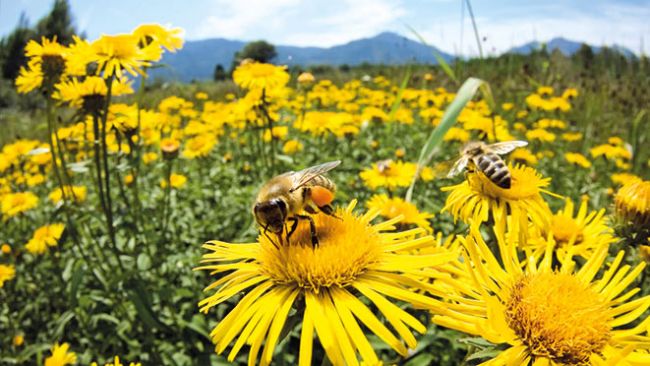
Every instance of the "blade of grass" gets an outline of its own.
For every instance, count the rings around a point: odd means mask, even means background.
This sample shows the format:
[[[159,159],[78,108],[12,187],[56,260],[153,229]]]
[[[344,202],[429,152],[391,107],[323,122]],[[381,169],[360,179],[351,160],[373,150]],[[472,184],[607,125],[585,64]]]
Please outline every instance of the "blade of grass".
[[[413,28],[407,24],[404,24],[420,41],[424,45],[432,48],[433,54],[438,64],[449,78],[459,85],[459,82],[453,70],[442,56],[441,54],[436,51],[436,49],[429,45],[421,35]]]
[[[391,107],[388,118],[388,121],[392,122],[395,115],[400,106],[402,101],[403,93],[410,79],[411,73],[411,68],[409,65],[402,81],[399,89],[395,99]]]
[[[421,150],[418,162],[418,167],[406,195],[406,200],[410,202],[412,198],[413,189],[422,169],[427,166],[435,154],[446,133],[456,121],[459,115],[469,101],[475,96],[476,93],[480,88],[482,93],[487,93],[487,99],[492,98],[488,84],[482,80],[477,78],[468,78],[460,88],[454,99],[447,108],[439,124],[432,132]],[[494,103],[493,98],[491,103]]]

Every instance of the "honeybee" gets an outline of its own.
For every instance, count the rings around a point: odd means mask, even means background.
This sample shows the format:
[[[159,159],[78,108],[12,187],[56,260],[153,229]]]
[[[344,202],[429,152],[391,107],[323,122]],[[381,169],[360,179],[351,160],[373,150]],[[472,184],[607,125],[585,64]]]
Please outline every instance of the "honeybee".
[[[376,165],[379,172],[382,173],[386,172],[391,166],[393,162],[393,160],[391,159],[386,159],[377,162]]]
[[[277,176],[271,179],[260,189],[253,207],[253,213],[256,221],[263,230],[264,235],[268,236],[267,232],[273,232],[282,242],[282,234],[285,230],[287,224],[291,222],[291,226],[287,231],[286,239],[288,243],[290,237],[295,231],[300,220],[307,220],[310,226],[311,242],[314,247],[318,245],[315,224],[310,214],[314,214],[320,211],[328,215],[334,216],[334,208],[329,204],[333,201],[336,188],[336,184],[323,175],[339,165],[341,161],[332,161],[295,172],[291,171]]]
[[[485,174],[493,183],[502,188],[507,189],[511,188],[511,174],[505,163],[499,155],[503,155],[508,153],[519,147],[527,146],[527,141],[513,141],[501,142],[488,145],[483,142],[475,141],[466,144],[461,150],[461,156],[454,164],[448,174],[448,177],[453,177],[462,171],[468,164],[471,161],[476,168]]]

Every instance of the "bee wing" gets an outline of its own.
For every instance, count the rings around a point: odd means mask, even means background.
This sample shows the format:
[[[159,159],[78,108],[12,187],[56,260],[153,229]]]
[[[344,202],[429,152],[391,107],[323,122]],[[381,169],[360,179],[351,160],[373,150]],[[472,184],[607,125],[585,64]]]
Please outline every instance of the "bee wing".
[[[529,144],[525,141],[508,141],[502,142],[492,144],[488,146],[491,151],[499,155],[506,154],[514,150],[519,147],[523,147]]]
[[[463,156],[457,160],[452,167],[447,175],[448,178],[455,176],[461,172],[467,165],[469,161],[469,157],[465,156]]]
[[[338,166],[342,162],[339,160],[335,161],[329,162],[326,163],[310,167],[297,172],[293,173],[294,180],[292,188],[289,190],[292,192],[305,185],[318,176],[322,175]]]

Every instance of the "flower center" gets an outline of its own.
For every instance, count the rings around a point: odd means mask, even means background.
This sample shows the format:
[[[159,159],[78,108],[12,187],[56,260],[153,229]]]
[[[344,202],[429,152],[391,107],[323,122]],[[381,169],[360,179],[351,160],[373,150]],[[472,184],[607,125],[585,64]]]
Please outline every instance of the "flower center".
[[[563,215],[554,215],[552,219],[551,228],[554,238],[558,244],[565,244],[569,243],[573,239],[573,244],[578,244],[582,242],[583,238],[583,233],[582,229],[576,222],[573,218],[570,218]]]
[[[611,318],[608,314],[608,305],[596,292],[572,275],[557,273],[539,273],[525,276],[514,284],[510,298],[506,304],[506,319],[509,325],[528,348],[533,356],[548,358],[557,363],[573,365],[588,364],[590,355],[601,351],[610,338],[610,324]]]
[[[262,249],[260,260],[264,272],[277,283],[284,284],[291,284],[317,292],[322,288],[334,286],[344,287],[351,283],[379,258],[381,251],[380,238],[379,234],[367,221],[344,210],[337,210],[336,214],[337,218],[323,214],[313,215],[319,243],[317,247],[312,247],[309,223],[305,220],[300,221],[296,230],[289,239],[289,244],[285,243],[276,248],[274,244],[263,234],[259,238]],[[270,237],[277,242],[275,235],[269,233]]]

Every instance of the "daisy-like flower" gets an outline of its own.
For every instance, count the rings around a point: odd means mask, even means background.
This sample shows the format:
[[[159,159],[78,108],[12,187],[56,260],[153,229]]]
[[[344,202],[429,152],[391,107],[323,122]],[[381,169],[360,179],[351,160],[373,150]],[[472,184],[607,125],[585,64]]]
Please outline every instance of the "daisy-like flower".
[[[121,79],[123,75],[124,70],[133,76],[144,75],[143,68],[150,66],[152,61],[158,61],[161,57],[161,51],[160,47],[139,47],[139,41],[138,37],[128,34],[123,34],[119,35],[103,35],[91,44],[95,57],[94,61],[98,63],[97,74],[103,72],[104,77],[107,78],[114,74]]]
[[[68,81],[57,84],[56,87],[57,91],[53,94],[53,98],[69,104],[74,107],[80,108],[89,113],[93,113],[103,109],[108,92],[108,88],[104,79],[94,76],[87,77],[81,82],[76,79],[72,79]],[[134,93],[130,83],[124,79],[117,79],[113,81],[111,92],[112,96],[117,96]]]
[[[585,156],[579,153],[574,153],[568,152],[564,154],[564,156],[566,161],[572,164],[577,165],[584,168],[590,168],[592,164],[591,163]]]
[[[201,134],[186,141],[184,150],[183,151],[183,157],[190,159],[194,159],[198,157],[204,157],[208,156],[217,142],[216,136],[214,134],[207,133]]]
[[[1,203],[0,207],[4,217],[4,219],[7,219],[37,207],[39,199],[34,193],[30,192],[19,192],[17,193],[10,193],[6,194],[1,197]]]
[[[468,254],[463,257],[467,276],[446,279],[448,308],[433,317],[433,323],[480,337],[500,346],[503,352],[481,365],[633,365],[650,364],[650,354],[644,351],[650,347],[650,337],[646,334],[650,318],[638,319],[650,306],[650,295],[629,301],[640,289],[636,288],[625,291],[643,270],[645,262],[632,267],[621,265],[624,255],[621,250],[612,262],[606,263],[608,248],[603,246],[596,250],[579,270],[569,256],[563,259],[559,268],[553,268],[551,242],[542,257],[528,257],[523,264],[518,261],[516,246],[505,241],[503,233],[496,230],[501,261],[500,263],[481,237],[478,227],[473,227],[464,244]]]
[[[15,277],[15,266],[11,265],[0,264],[0,288],[2,288],[5,282],[11,280]]]
[[[613,173],[610,178],[611,178],[612,182],[616,185],[622,186],[637,180],[641,180],[642,179],[638,176],[633,174],[627,173]]]
[[[607,226],[604,208],[598,211],[588,211],[588,199],[584,196],[577,212],[574,217],[574,203],[570,198],[566,199],[564,208],[552,216],[550,225],[538,235],[531,237],[525,244],[523,248],[529,255],[539,259],[544,253],[549,241],[553,242],[557,259],[562,259],[571,254],[580,256],[586,259],[590,258],[593,253],[601,247],[607,247],[615,241],[612,229]]]
[[[63,192],[60,187],[51,192],[48,197],[52,203],[57,204],[63,200],[63,195],[64,191],[67,199],[78,203],[84,202],[86,198],[87,194],[87,188],[84,186],[65,186]]]
[[[18,93],[26,94],[36,89],[41,87],[43,83],[44,77],[40,64],[38,65],[34,65],[30,67],[21,67],[19,74],[15,81],[15,83]]]
[[[47,251],[48,247],[52,247],[56,246],[64,231],[65,225],[61,223],[55,223],[57,224],[46,225],[39,228],[34,232],[33,236],[25,246],[28,251],[33,254],[43,254]]]
[[[478,224],[487,221],[491,215],[497,223],[506,223],[515,232],[526,232],[518,228],[527,228],[529,219],[537,228],[548,227],[552,213],[540,193],[552,194],[544,188],[550,184],[550,178],[544,178],[533,168],[521,165],[508,165],[511,175],[511,187],[507,189],[502,188],[493,183],[485,174],[475,169],[466,174],[466,180],[456,186],[443,187],[441,191],[451,191],[442,211],[448,211],[454,216],[454,220],[460,219],[465,222]]]
[[[429,233],[432,233],[432,229],[429,220],[435,216],[429,213],[419,211],[413,203],[404,201],[404,200],[398,197],[391,198],[384,194],[378,194],[371,197],[367,203],[368,209],[375,210],[379,210],[381,216],[388,219],[392,219],[402,215],[401,224],[412,224],[424,229]]]
[[[57,343],[52,346],[51,351],[52,355],[45,359],[45,366],[63,366],[70,365],[76,363],[77,359],[76,354],[69,350],[70,345],[68,343],[64,343],[60,345]]]
[[[615,197],[616,210],[619,216],[641,227],[650,225],[650,181],[640,180],[632,180],[632,181],[620,188]]]
[[[139,43],[143,48],[152,44],[156,44],[166,49],[171,52],[174,52],[183,47],[183,40],[182,35],[184,31],[180,28],[173,28],[169,29],[157,24],[144,24],[139,26],[133,31],[133,35],[139,40]]]
[[[385,160],[373,164],[371,168],[365,169],[359,174],[367,187],[374,190],[381,187],[385,187],[391,190],[400,187],[408,187],[417,171],[417,164],[413,163],[400,161]],[[429,167],[425,167],[421,173],[421,179],[424,181],[432,180],[434,176],[433,170]]]
[[[255,364],[262,349],[260,365],[271,364],[274,351],[292,306],[297,305],[302,324],[298,364],[302,366],[311,365],[314,332],[333,365],[359,365],[359,355],[363,363],[377,364],[379,360],[363,329],[369,330],[403,356],[417,345],[411,329],[421,333],[427,329],[420,321],[394,303],[405,302],[417,307],[429,309],[435,300],[420,290],[433,289],[429,278],[440,274],[434,269],[455,259],[457,254],[450,251],[442,251],[429,255],[412,253],[415,249],[436,246],[432,236],[420,236],[424,230],[416,229],[400,232],[393,231],[400,218],[373,225],[369,223],[379,212],[370,212],[360,216],[353,213],[355,201],[346,208],[335,211],[338,218],[322,214],[313,215],[320,244],[314,248],[311,243],[309,225],[303,221],[290,240],[290,244],[277,245],[262,234],[258,242],[249,244],[232,244],[214,241],[203,246],[211,252],[203,256],[203,268],[220,277],[205,290],[216,290],[199,304],[204,312],[243,292],[236,307],[222,318],[211,334],[219,355],[232,343],[228,359],[232,362],[244,344],[250,345],[249,364]],[[378,312],[391,325],[390,330],[380,319]]]
[[[103,365],[105,366],[126,366],[127,364],[121,363],[119,356],[114,356],[113,361],[114,362],[107,362]],[[130,366],[141,366],[141,362],[131,362],[127,365]],[[100,365],[96,362],[93,362],[92,361],[91,366],[97,366]]]
[[[291,140],[286,141],[283,146],[283,153],[288,155],[292,155],[303,150],[303,145],[300,141],[291,139]]]
[[[270,64],[253,62],[246,62],[236,68],[233,74],[233,79],[236,84],[242,88],[247,89],[266,89],[266,90],[279,88],[285,86],[288,82],[290,78],[289,74],[286,72],[286,68],[282,66],[278,66]]]
[[[160,148],[162,152],[163,158],[167,160],[173,159],[177,157],[180,146],[180,142],[176,139],[172,138],[165,138],[160,141]]]
[[[187,181],[187,177],[181,174],[173,173],[170,176],[170,184],[171,188],[178,189],[184,187]],[[161,180],[160,184],[161,188],[165,188],[167,187],[167,183],[165,180]]]

